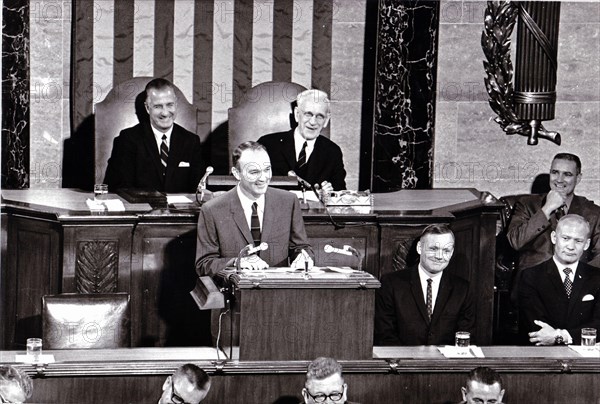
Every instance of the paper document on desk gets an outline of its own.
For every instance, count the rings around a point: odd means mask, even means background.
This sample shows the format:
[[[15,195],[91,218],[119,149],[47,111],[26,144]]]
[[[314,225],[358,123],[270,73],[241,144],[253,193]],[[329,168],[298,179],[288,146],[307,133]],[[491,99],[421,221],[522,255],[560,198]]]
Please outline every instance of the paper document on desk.
[[[112,211],[125,211],[125,207],[122,201],[118,199],[94,200],[87,198],[86,203],[90,211],[105,211],[103,210]]]
[[[592,346],[569,345],[569,348],[573,350],[583,357],[596,358],[600,358],[600,345]]]
[[[168,204],[187,203],[192,203],[193,201],[186,196],[184,195],[171,195],[167,194],[167,202]]]
[[[482,351],[480,347],[472,345],[467,349],[462,347],[458,347],[449,345],[438,347],[438,350],[447,358],[484,358],[485,356]]]
[[[320,202],[319,201],[319,200],[315,194],[312,190],[308,190],[310,191],[306,191],[304,197],[305,195],[306,201]],[[302,192],[303,191],[293,190],[288,191],[296,195],[298,199],[302,200],[303,197]]]
[[[23,354],[16,354],[15,357],[15,362],[21,363],[39,363],[43,364],[54,363],[55,359],[53,354],[44,354],[40,355],[38,360],[35,362],[33,361],[33,357],[31,355]]]

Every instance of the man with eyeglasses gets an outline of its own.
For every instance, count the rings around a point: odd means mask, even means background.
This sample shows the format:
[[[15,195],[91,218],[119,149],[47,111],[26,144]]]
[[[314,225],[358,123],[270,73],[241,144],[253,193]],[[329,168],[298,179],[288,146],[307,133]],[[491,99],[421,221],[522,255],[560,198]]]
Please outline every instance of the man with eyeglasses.
[[[344,168],[342,151],[339,146],[325,136],[319,136],[330,120],[330,102],[327,94],[319,90],[312,89],[304,91],[297,96],[294,116],[298,127],[289,131],[270,134],[261,137],[258,141],[266,147],[271,160],[273,175],[278,176],[287,176],[290,170],[313,185],[317,184],[326,192],[346,189],[345,179],[346,173]]]
[[[163,385],[163,393],[157,404],[198,404],[205,398],[209,391],[211,386],[211,382],[210,378],[206,372],[195,365],[190,363],[180,366],[173,375],[167,377]]]
[[[23,403],[27,399],[31,397],[33,388],[31,378],[22,371],[9,365],[0,366],[0,403]]]
[[[347,398],[347,386],[342,376],[342,367],[335,359],[326,357],[319,357],[309,364],[307,371],[305,386],[302,391],[305,404],[322,403],[352,404]]]

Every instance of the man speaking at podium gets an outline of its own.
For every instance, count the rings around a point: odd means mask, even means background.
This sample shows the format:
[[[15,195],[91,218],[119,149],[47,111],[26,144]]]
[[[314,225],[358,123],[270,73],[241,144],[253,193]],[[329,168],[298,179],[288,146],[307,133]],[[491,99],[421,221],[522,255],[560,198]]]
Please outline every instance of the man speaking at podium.
[[[196,258],[196,271],[200,276],[215,275],[224,268],[236,266],[236,261],[240,255],[239,268],[256,270],[271,267],[285,267],[290,266],[298,268],[313,267],[313,252],[308,242],[300,207],[297,197],[290,192],[269,187],[272,174],[270,159],[265,147],[256,142],[250,141],[239,145],[232,153],[232,173],[238,181],[238,186],[203,205],[198,220]],[[251,255],[239,254],[247,245],[267,247]]]

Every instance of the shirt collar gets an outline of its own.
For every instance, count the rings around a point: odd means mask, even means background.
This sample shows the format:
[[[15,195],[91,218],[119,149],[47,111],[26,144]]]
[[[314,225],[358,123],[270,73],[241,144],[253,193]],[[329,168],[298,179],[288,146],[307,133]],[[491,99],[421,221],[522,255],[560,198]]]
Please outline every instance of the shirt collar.
[[[562,279],[566,274],[562,271],[566,268],[570,268],[572,271],[571,277],[574,279],[574,278],[578,265],[579,260],[575,263],[567,265],[565,265],[561,263],[553,256],[553,258],[554,262],[558,269],[559,273],[560,274]]]
[[[303,146],[304,142],[307,142],[306,154],[308,159],[311,153],[314,148],[315,143],[318,136],[313,139],[309,140],[302,137],[299,132],[298,128],[296,128],[294,132],[294,144],[296,153],[296,157],[297,159]]]
[[[424,269],[420,263],[419,262],[418,268],[419,276],[422,282],[425,283],[429,278],[433,279],[433,283],[437,283],[441,280],[441,276],[444,272],[442,271],[436,274],[431,274]]]
[[[252,204],[256,202],[259,210],[264,211],[265,200],[265,196],[263,193],[257,200],[253,200],[245,195],[241,190],[239,184],[236,187],[237,194],[243,207],[246,208],[246,207],[251,208]]]
[[[170,146],[170,138],[173,130],[173,126],[170,127],[166,132],[162,132],[157,129],[151,125],[150,125],[156,140],[159,145],[161,141],[162,143],[162,138],[163,134],[166,135],[167,139],[166,140],[168,145]]]

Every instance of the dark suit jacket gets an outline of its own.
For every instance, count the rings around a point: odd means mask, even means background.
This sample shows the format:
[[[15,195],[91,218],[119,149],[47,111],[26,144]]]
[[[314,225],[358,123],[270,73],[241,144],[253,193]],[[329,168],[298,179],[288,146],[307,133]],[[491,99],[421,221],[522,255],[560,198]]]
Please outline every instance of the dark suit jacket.
[[[553,230],[555,230],[557,221],[553,214],[549,221],[541,209],[545,201],[546,195],[530,195],[522,198],[515,203],[514,212],[511,219],[507,234],[508,241],[519,254],[518,268],[523,269],[532,267],[545,261],[553,256],[553,246],[550,235]],[[574,195],[573,199],[568,212],[580,215],[590,222],[592,234],[590,247],[581,260],[591,265],[600,267],[600,208],[584,197]]]
[[[326,137],[319,135],[316,139],[314,148],[306,165],[303,170],[297,170],[296,166],[297,162],[293,136],[294,130],[286,132],[280,132],[263,136],[257,141],[266,147],[271,161],[273,175],[280,176],[286,176],[290,170],[294,171],[305,180],[312,184],[320,183],[325,180],[330,182],[335,190],[342,190],[346,189],[345,179],[346,173],[343,163],[342,152],[338,145]]]
[[[468,282],[463,279],[446,272],[443,273],[431,321],[429,321],[417,266],[413,266],[407,269],[387,274],[381,279],[381,287],[376,294],[375,331],[375,345],[436,345],[449,344],[454,345],[454,335],[456,331],[473,331],[475,316],[475,312]]]
[[[567,330],[573,339],[573,344],[579,344],[581,339],[581,328],[588,327],[600,329],[600,270],[579,261],[570,298],[567,297],[562,280],[553,259],[549,259],[543,263],[523,272],[519,292],[519,305],[522,335],[526,338],[526,333],[539,330],[540,326],[534,325],[533,320],[539,320],[547,323],[554,328]],[[586,301],[582,300],[586,297]]]
[[[220,270],[224,269],[231,258],[236,258],[243,247],[254,242],[235,187],[217,198],[210,200],[202,206],[198,220],[196,259],[196,270],[200,276],[217,274]],[[288,191],[272,188],[268,188],[265,198],[265,208],[260,241],[268,243],[268,249],[260,252],[260,257],[272,267],[289,266],[288,260],[293,261],[300,250],[304,249],[313,256],[312,250],[308,242],[301,210],[297,197]]]
[[[162,174],[163,170],[156,141],[149,123],[141,123],[135,126],[121,131],[120,135],[114,139],[112,152],[108,164],[105,180],[111,191],[121,188],[134,188],[174,193],[195,192],[197,185],[204,172],[207,165],[202,156],[202,151],[199,138],[194,134],[175,124],[171,135],[168,162],[165,175]],[[190,164],[186,167],[180,166],[181,162]]]

